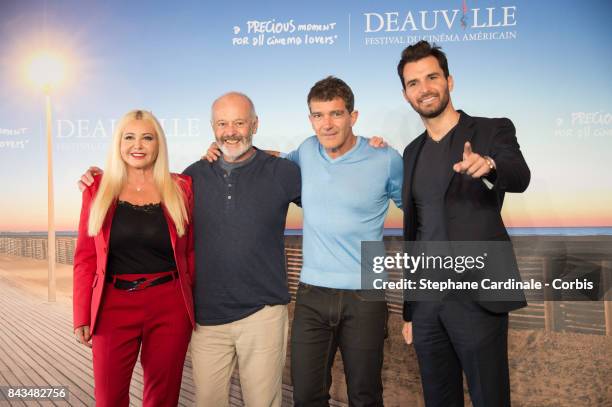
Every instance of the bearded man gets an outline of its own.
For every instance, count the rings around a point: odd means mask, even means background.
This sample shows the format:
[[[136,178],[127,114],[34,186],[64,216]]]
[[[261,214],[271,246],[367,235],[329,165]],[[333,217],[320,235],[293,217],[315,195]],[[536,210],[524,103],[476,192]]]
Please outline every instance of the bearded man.
[[[474,117],[454,108],[451,96],[455,80],[449,73],[447,57],[440,48],[425,41],[421,41],[403,50],[397,69],[401,82],[403,96],[423,121],[425,131],[408,145],[404,152],[403,202],[404,206],[404,239],[409,242],[507,242],[508,252],[504,277],[520,279],[509,237],[502,220],[501,210],[505,194],[523,192],[529,184],[530,172],[517,141],[515,127],[509,119]],[[502,298],[492,301],[414,301],[407,292],[403,310],[403,334],[407,343],[414,343],[420,369],[426,407],[459,407],[464,405],[463,372],[467,379],[471,400],[475,407],[510,406],[510,386],[507,348],[508,326],[508,312],[525,306],[524,296],[521,291],[511,302]]]
[[[247,406],[280,406],[282,401],[282,374],[285,362],[288,330],[287,304],[290,300],[285,269],[284,232],[288,207],[291,202],[299,204],[301,192],[300,169],[288,160],[269,155],[253,147],[252,138],[258,127],[258,120],[253,103],[246,95],[231,91],[213,102],[211,122],[217,143],[224,155],[212,164],[202,159],[188,167],[183,173],[193,178],[196,275],[194,294],[197,328],[192,337],[191,346],[197,406],[227,406],[231,373],[238,362],[243,398]]]

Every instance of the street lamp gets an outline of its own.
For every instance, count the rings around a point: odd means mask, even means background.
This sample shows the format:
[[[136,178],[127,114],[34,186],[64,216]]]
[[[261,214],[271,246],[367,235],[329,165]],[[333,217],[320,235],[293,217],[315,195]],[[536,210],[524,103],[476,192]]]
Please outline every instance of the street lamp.
[[[31,59],[28,69],[28,75],[30,80],[38,87],[42,89],[45,95],[47,152],[48,194],[48,244],[47,248],[48,266],[48,302],[56,302],[56,280],[55,267],[56,263],[54,209],[53,166],[52,130],[51,101],[50,94],[52,89],[61,83],[64,77],[64,64],[60,58],[48,52],[42,52]]]

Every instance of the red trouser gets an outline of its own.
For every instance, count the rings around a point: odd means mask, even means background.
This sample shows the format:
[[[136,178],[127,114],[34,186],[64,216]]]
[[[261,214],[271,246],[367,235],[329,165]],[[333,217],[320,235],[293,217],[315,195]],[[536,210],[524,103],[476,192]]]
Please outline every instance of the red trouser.
[[[138,291],[129,291],[117,289],[110,283],[106,283],[104,295],[98,320],[92,340],[96,406],[101,407],[120,407],[129,405],[129,392],[132,373],[140,349],[144,380],[143,407],[176,406],[178,402],[184,361],[190,338],[192,328],[181,292],[179,281],[175,280]],[[145,275],[122,275],[120,279],[133,280],[142,277],[152,278],[165,273],[156,273]]]

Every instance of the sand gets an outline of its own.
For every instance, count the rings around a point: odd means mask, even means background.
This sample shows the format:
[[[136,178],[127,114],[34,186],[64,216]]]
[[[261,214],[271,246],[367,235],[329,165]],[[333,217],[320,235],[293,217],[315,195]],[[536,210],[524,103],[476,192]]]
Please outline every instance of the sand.
[[[46,260],[38,260],[29,258],[5,255],[0,255],[0,277],[5,277],[10,283],[23,289],[29,293],[43,300],[48,299],[48,264]],[[70,304],[72,300],[72,265],[60,264],[56,264],[56,301]]]

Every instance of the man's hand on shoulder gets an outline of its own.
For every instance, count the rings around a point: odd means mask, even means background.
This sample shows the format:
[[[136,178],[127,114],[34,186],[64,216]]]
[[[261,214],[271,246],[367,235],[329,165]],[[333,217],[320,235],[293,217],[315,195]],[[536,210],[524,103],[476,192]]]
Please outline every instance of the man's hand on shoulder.
[[[210,163],[212,163],[218,160],[218,159],[222,154],[221,150],[216,142],[212,142],[205,155],[204,155],[200,158],[207,161]]]
[[[82,193],[87,187],[92,185],[94,180],[94,176],[99,174],[103,174],[103,170],[95,166],[92,166],[83,174],[77,183],[79,189]]]
[[[369,139],[369,140],[368,144],[372,147],[377,148],[382,148],[387,147],[388,143],[385,141],[383,137],[379,136],[374,136]]]

